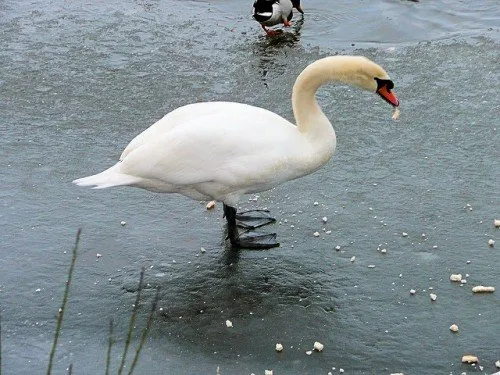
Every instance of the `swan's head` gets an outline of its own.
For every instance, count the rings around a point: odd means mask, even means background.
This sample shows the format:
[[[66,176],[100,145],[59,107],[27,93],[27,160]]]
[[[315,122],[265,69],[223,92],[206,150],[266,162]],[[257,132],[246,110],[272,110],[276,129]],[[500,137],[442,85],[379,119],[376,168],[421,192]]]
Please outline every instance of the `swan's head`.
[[[354,56],[339,55],[322,58],[316,61],[307,66],[297,78],[292,95],[294,107],[301,98],[309,98],[313,97],[320,86],[329,81],[336,81],[361,88],[368,91],[376,93],[393,106],[395,110],[393,118],[397,118],[399,111],[398,112],[399,101],[393,90],[394,84],[387,73],[382,67],[365,57],[361,56]]]
[[[395,107],[399,107],[399,101],[393,91],[394,84],[387,73],[382,67],[365,57],[361,56],[353,56],[339,55],[324,58],[310,64],[297,79],[314,91],[326,81],[330,80],[343,82],[380,95],[383,99]]]
[[[357,63],[351,65],[352,70],[352,76],[353,80],[351,82],[363,89],[376,93],[384,99],[388,103],[395,107],[399,106],[399,101],[393,90],[394,84],[385,70],[377,64],[367,58],[359,56]]]

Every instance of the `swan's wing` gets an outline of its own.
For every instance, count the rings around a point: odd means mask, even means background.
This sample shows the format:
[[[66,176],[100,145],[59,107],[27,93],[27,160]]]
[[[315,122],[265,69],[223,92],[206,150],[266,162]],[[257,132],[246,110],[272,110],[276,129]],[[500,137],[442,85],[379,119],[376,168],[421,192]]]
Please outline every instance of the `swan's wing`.
[[[209,183],[222,187],[239,187],[245,189],[258,185],[281,182],[279,174],[291,150],[299,148],[300,138],[294,125],[274,113],[259,108],[247,106],[236,106],[230,110],[205,115],[184,123],[139,146],[125,156],[121,164],[122,173],[148,180],[148,186],[151,187],[151,180],[177,187],[194,186],[198,184]]]
[[[168,113],[162,118],[138,135],[129,143],[120,156],[120,160],[123,160],[129,153],[142,145],[154,140],[166,133],[177,127],[201,117],[222,111],[233,110],[241,106],[247,107],[249,106],[243,104],[230,102],[202,102],[186,105],[178,108]]]

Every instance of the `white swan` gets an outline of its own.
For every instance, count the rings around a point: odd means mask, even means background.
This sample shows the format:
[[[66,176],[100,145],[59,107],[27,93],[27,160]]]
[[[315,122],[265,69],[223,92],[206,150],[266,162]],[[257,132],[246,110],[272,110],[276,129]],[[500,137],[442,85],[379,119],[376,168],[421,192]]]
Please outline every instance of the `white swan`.
[[[293,8],[296,8],[301,14],[305,14],[300,4],[300,0],[256,0],[253,5],[253,18],[260,23],[267,35],[272,36],[279,34],[280,31],[270,30],[265,26],[274,26],[282,23],[287,27],[291,26],[290,22],[293,16]]]
[[[236,225],[236,219],[251,219],[248,214],[244,217],[238,216],[234,207],[244,194],[262,192],[290,180],[312,173],[329,161],[336,147],[336,136],[333,128],[316,101],[315,94],[320,86],[329,81],[338,81],[377,93],[396,108],[400,104],[392,91],[393,83],[383,68],[366,58],[359,56],[334,56],[321,59],[309,65],[298,77],[293,88],[292,104],[297,126],[271,111],[249,105],[231,102],[206,102],[187,105],[174,110],[134,138],[123,152],[118,163],[101,173],[73,181],[76,185],[100,188],[126,185],[163,193],[179,193],[196,200],[215,200],[223,203],[228,226],[228,236],[233,246],[249,248],[267,248],[280,245],[275,241],[275,234],[267,235],[239,234]],[[246,226],[254,227],[273,222],[272,218],[263,218],[260,224]]]

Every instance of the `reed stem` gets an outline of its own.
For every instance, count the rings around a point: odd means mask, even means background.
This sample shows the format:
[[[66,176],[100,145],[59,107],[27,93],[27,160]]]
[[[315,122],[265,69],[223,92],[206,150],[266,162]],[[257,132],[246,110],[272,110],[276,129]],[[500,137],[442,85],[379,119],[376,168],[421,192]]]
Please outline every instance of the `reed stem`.
[[[66,282],[62,303],[57,315],[57,320],[53,343],[52,348],[50,353],[48,366],[46,374],[50,375],[52,370],[53,364],[53,360],[61,330],[64,313],[69,294],[69,290],[74,270],[74,266],[76,261],[77,255],[77,251],[80,239],[81,227],[77,232],[76,237],[75,244],[73,248],[72,257],[68,273],[68,278]]]
[[[109,333],[108,346],[106,360],[106,366],[105,375],[109,375],[110,366],[111,358],[111,351],[113,343],[113,324],[114,326],[113,318],[111,318],[109,324]]]
[[[136,365],[141,351],[144,344],[146,340],[154,318],[158,303],[159,299],[159,292],[160,288],[157,286],[155,297],[153,301],[150,313],[148,319],[147,324],[142,333],[141,339],[132,362],[128,375],[132,375],[132,373]]]
[[[2,317],[0,312],[0,375],[2,374],[2,352],[1,339],[2,323]]]
[[[132,314],[130,320],[127,335],[126,341],[119,369],[118,371],[118,375],[121,375],[124,367],[128,349],[130,345],[133,330],[136,318],[138,313],[140,297],[142,288],[145,269],[144,270],[144,266],[141,270],[139,283],[137,292],[136,299]]]

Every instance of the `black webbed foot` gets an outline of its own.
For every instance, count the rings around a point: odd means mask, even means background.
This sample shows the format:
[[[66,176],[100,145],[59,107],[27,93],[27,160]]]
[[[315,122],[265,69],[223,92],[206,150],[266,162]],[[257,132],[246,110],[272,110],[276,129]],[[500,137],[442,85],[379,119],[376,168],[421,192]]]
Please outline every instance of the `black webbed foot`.
[[[270,216],[268,210],[250,210],[245,212],[236,213],[235,217],[237,226],[247,229],[253,229],[257,228],[276,222],[276,219]]]
[[[235,208],[224,204],[224,214],[227,221],[228,237],[232,246],[236,248],[257,249],[268,249],[279,246],[279,244],[276,240],[276,233],[267,234],[256,231],[252,229],[277,221],[275,219],[269,216],[267,211],[263,210],[257,210],[247,211],[237,215]],[[250,229],[239,234],[238,226]],[[259,211],[259,215],[249,215],[249,213],[254,213]]]
[[[277,247],[280,245],[276,240],[276,233],[263,233],[255,231],[248,231],[240,234],[235,238],[230,238],[231,243],[233,247],[240,248],[262,250]]]

